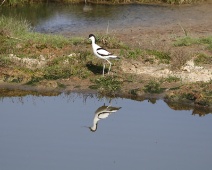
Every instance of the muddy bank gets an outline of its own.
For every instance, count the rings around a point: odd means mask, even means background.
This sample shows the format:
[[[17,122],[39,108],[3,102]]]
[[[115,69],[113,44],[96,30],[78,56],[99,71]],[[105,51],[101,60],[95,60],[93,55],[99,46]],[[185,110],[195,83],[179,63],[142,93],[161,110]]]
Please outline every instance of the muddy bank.
[[[28,95],[37,96],[57,96],[63,93],[67,94],[72,93],[76,93],[81,97],[85,99],[89,96],[91,97],[94,96],[101,99],[101,98],[105,96],[97,92],[97,90],[93,90],[88,88],[86,89],[74,89],[70,90],[46,88],[41,89],[41,88],[22,85],[13,85],[9,84],[9,85],[5,83],[0,85],[0,99],[3,100],[8,97],[19,97],[21,101],[23,97]],[[204,116],[208,114],[212,113],[212,107],[204,107],[194,103],[188,100],[178,100],[180,99],[175,100],[171,100],[166,97],[166,93],[156,94],[149,94],[137,95],[124,92],[120,93],[117,93],[112,95],[108,95],[107,97],[108,99],[113,98],[119,97],[122,98],[127,98],[132,100],[141,101],[141,102],[147,100],[153,104],[154,104],[159,100],[164,100],[164,101],[171,109],[176,110],[192,110],[192,115],[195,115]]]

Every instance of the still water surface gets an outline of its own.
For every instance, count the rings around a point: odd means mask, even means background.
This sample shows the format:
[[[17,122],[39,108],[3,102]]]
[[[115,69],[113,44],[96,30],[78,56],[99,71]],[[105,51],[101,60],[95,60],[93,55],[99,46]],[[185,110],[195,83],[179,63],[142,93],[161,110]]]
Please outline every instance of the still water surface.
[[[73,94],[67,95],[63,94],[55,97],[30,96],[22,97],[3,98],[0,102],[0,170],[48,170],[93,169],[119,169],[126,170],[133,169],[138,170],[142,169],[149,170],[190,170],[209,170],[212,166],[212,113],[202,117],[192,115],[192,111],[178,111],[172,110],[160,99],[154,104],[147,101],[140,102],[127,99],[118,98],[108,101],[106,98],[100,99],[90,95],[86,98],[78,94]],[[107,106],[112,106],[120,109],[113,113],[106,118],[98,121],[98,129],[94,132],[90,131],[88,127],[92,126],[95,115],[95,111],[104,104]]]
[[[92,32],[94,33],[100,31],[106,32],[107,28],[110,32],[118,28],[121,29],[129,29],[138,26],[142,28],[151,28],[156,29],[163,26],[168,25],[190,24],[197,23],[201,24],[207,23],[212,20],[212,9],[211,11],[212,4],[183,6],[171,6],[149,5],[140,5],[136,4],[126,5],[93,5],[75,4],[67,5],[61,4],[48,3],[44,4],[37,4],[15,7],[17,8],[1,7],[0,10],[0,14],[7,16],[11,16],[16,18],[20,17],[28,20],[33,26],[35,31],[46,33],[57,33],[73,35],[79,35],[83,33],[88,34]]]

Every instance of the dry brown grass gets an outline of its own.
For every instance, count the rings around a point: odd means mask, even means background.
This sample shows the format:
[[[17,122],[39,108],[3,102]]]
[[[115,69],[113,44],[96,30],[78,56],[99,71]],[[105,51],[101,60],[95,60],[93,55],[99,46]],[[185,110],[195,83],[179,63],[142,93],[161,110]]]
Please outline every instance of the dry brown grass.
[[[174,49],[171,53],[171,59],[170,66],[172,70],[177,70],[181,68],[188,60],[190,60],[192,55],[188,51],[181,48],[177,48],[179,49]]]

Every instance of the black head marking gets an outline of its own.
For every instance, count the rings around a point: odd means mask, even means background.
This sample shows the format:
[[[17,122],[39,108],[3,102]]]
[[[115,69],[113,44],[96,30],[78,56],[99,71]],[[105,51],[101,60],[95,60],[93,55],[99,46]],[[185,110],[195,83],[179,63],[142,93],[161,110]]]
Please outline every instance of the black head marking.
[[[90,33],[89,38],[93,36],[95,39],[95,37],[92,33],[91,35]]]

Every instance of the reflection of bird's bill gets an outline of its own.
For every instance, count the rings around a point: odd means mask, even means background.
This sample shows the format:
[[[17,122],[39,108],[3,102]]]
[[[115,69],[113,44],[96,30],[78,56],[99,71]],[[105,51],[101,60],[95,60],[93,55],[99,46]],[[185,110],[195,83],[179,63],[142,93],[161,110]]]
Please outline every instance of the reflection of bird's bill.
[[[94,129],[92,129],[91,127],[85,126],[83,126],[81,127],[88,128],[91,132],[95,132],[97,129],[98,122],[96,125],[96,128]]]
[[[86,128],[90,128],[87,126],[82,126],[82,127]]]
[[[89,127],[89,128],[91,132],[95,132],[97,130],[98,124],[97,122],[96,125],[96,126],[93,130],[92,127]]]

